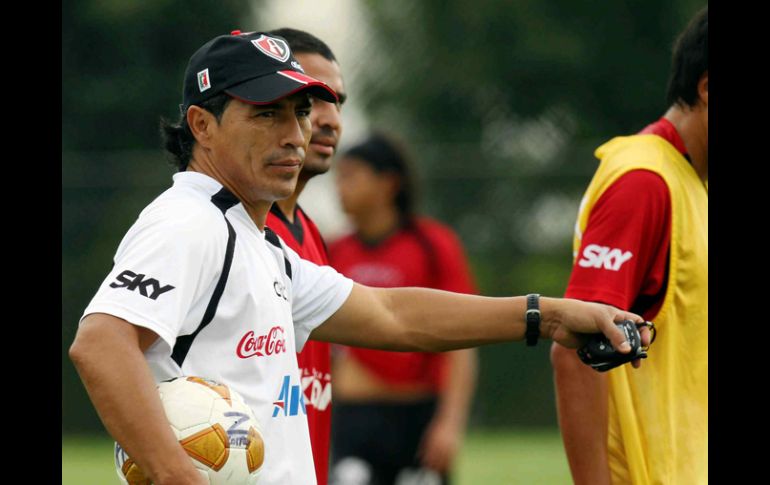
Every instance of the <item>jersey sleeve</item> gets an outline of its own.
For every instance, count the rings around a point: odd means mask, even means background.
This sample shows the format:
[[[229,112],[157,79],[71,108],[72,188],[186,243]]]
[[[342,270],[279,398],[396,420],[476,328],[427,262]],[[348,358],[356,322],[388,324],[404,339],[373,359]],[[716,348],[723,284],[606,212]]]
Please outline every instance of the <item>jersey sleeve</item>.
[[[623,175],[602,194],[592,209],[582,236],[581,245],[575,260],[565,297],[605,303],[625,310],[629,310],[640,293],[653,295],[663,286],[670,235],[671,202],[668,186],[658,174],[645,170],[635,170]]]
[[[299,257],[297,253],[282,242],[292,273],[292,315],[295,329],[296,351],[300,352],[312,331],[335,313],[347,299],[353,287],[353,281],[338,272],[330,266],[320,266]]]
[[[106,313],[123,319],[133,324],[154,331],[170,349],[174,347],[177,336],[193,332],[202,319],[203,313],[221,272],[226,250],[228,229],[221,213],[198,213],[189,207],[176,207],[172,204],[160,204],[147,208],[123,238],[115,255],[114,265],[83,314],[81,320],[91,313]]]

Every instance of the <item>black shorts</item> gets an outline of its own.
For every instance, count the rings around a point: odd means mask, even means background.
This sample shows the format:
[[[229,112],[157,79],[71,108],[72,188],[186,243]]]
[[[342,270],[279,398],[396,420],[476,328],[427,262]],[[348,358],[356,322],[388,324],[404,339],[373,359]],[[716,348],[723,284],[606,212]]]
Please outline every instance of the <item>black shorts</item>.
[[[355,404],[335,402],[332,411],[330,485],[392,485],[396,484],[445,485],[449,483],[446,476],[441,476],[430,470],[422,469],[416,456],[421,439],[436,410],[437,400],[433,399],[406,404],[382,403]]]

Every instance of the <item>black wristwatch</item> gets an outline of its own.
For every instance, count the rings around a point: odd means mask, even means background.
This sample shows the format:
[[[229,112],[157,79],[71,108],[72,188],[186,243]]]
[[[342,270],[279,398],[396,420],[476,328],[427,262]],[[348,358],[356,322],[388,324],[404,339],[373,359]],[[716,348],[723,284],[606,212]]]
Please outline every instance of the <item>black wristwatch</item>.
[[[526,331],[526,346],[535,346],[540,334],[540,329],[541,315],[539,307],[539,294],[528,294],[527,297],[526,324],[527,324]]]

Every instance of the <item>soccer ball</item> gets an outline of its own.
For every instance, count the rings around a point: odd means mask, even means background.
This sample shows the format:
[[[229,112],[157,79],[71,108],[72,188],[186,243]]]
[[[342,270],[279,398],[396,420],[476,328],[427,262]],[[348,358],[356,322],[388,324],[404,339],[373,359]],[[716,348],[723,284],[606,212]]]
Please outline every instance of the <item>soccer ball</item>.
[[[264,443],[257,420],[252,411],[241,396],[225,385],[205,378],[190,376],[183,376],[159,383],[158,388],[163,406],[171,428],[196,467],[211,485],[252,485],[256,483],[264,458]],[[119,444],[115,443],[115,463],[118,476],[123,485],[152,485],[138,466],[125,452]]]

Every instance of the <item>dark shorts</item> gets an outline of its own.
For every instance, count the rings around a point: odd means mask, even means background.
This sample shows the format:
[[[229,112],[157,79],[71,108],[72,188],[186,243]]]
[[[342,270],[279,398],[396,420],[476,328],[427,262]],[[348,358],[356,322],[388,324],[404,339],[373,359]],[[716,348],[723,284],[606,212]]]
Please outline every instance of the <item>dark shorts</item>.
[[[334,402],[332,413],[330,485],[445,485],[449,483],[446,476],[439,476],[430,470],[422,469],[416,456],[422,436],[436,409],[436,398],[415,403],[404,404],[382,403],[353,404]]]

